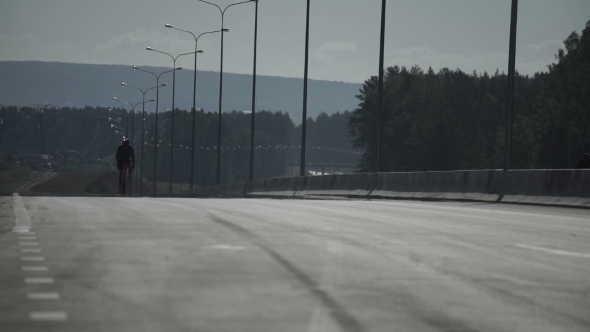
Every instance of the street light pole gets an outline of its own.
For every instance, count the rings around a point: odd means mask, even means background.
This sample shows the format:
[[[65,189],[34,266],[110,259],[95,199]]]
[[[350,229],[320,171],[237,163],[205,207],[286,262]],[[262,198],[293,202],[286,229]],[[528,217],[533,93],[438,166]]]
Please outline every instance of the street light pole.
[[[374,172],[377,173],[379,172],[381,141],[381,123],[383,103],[383,94],[384,68],[384,44],[385,32],[386,10],[386,0],[382,0],[381,19],[380,43],[379,66],[378,96],[377,105],[378,103],[377,112],[376,135],[374,164]]]
[[[197,54],[203,52],[202,50],[198,50],[198,40],[202,35],[219,32],[227,32],[230,30],[226,28],[219,30],[204,32],[196,36],[191,32],[187,30],[181,29],[173,26],[169,24],[166,24],[165,27],[188,33],[192,35],[195,40],[195,47],[194,68],[193,93],[192,116],[192,134],[191,138],[192,142],[191,147],[192,152],[191,157],[191,164],[190,185],[190,189],[193,190],[194,180],[194,173],[195,151],[195,142],[196,102],[196,84],[197,62]]]
[[[2,109],[2,114],[0,118],[0,149],[2,146],[1,142],[2,142],[3,133],[5,124],[4,125],[5,117],[6,108],[4,105],[0,105],[0,106]]]
[[[255,8],[255,15],[254,38],[253,75],[252,92],[251,122],[250,152],[249,169],[249,180],[253,180],[254,176],[254,146],[255,124],[256,102],[256,82],[257,48],[257,33],[258,11],[258,0],[255,0],[256,3]]]
[[[145,94],[152,89],[156,89],[161,86],[166,86],[165,83],[161,85],[149,88],[144,90],[127,84],[123,82],[120,84],[124,87],[134,88],[142,93],[142,114],[141,137],[141,148],[140,152],[141,158],[140,172],[139,195],[141,197],[143,193],[143,180],[144,156],[144,147],[145,141],[144,143],[145,123]],[[155,101],[153,98],[149,101]]]
[[[310,0],[307,0],[306,21],[306,28],[305,51],[304,80],[302,122],[301,152],[300,176],[305,176],[306,150],[306,132],[307,110],[307,94],[308,72],[308,66],[309,44],[309,24]]]
[[[152,74],[156,79],[156,101],[155,124],[154,147],[154,165],[153,170],[154,168],[153,189],[153,196],[156,197],[157,193],[157,147],[158,143],[157,138],[158,138],[157,134],[158,124],[157,120],[158,120],[159,91],[159,79],[163,74],[174,71],[176,69],[165,71],[159,74],[149,71],[140,68],[134,65],[132,69],[141,71]],[[166,86],[166,83],[165,83],[160,86]]]
[[[514,96],[515,61],[516,45],[517,16],[518,6],[518,0],[512,0],[510,33],[509,48],[508,82],[507,93],[507,118],[505,138],[505,161],[504,170],[509,170],[511,166],[510,163],[512,139],[513,116]]]
[[[216,181],[216,185],[220,183],[220,172],[221,150],[221,121],[222,105],[223,83],[223,47],[224,35],[222,32],[221,37],[220,67],[220,76],[219,99],[218,124],[217,151]],[[257,0],[251,0],[234,3],[229,5],[222,9],[217,5],[213,3],[203,0],[197,0],[199,1],[217,7],[220,12],[221,16],[221,29],[224,30],[224,15],[226,11],[229,7],[234,6],[239,4],[248,3]]]
[[[175,57],[168,53],[157,50],[147,46],[147,50],[167,55],[173,60],[173,69],[174,67],[173,74],[173,90],[172,94],[171,127],[171,140],[170,153],[171,151],[170,160],[170,170],[169,191],[169,195],[172,195],[173,168],[173,163],[174,141],[174,130],[175,94],[175,74],[176,70],[181,70],[182,67],[175,68],[175,64],[177,59],[181,56],[195,53],[199,53],[197,51],[185,53],[180,54]]]

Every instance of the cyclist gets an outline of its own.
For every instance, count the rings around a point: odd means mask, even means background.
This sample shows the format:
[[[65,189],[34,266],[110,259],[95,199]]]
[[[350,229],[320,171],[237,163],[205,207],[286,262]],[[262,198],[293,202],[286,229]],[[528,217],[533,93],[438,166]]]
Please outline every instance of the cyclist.
[[[134,149],[130,146],[130,142],[128,139],[124,139],[122,144],[117,149],[116,153],[115,158],[117,162],[117,167],[119,171],[119,189],[118,193],[120,194],[122,193],[121,188],[122,188],[124,167],[127,166],[128,170],[128,177],[130,180],[132,172],[134,168],[135,160]]]
[[[583,158],[578,161],[575,168],[578,169],[590,169],[590,155],[589,153],[585,153],[583,156]]]

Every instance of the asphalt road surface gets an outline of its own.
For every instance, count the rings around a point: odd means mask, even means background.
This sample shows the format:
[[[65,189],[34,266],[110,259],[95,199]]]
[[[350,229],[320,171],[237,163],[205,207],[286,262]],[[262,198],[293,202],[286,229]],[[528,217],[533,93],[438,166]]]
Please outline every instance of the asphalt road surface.
[[[0,197],[0,331],[246,331],[250,332],[405,331],[590,331],[590,210],[480,203],[338,200],[193,199],[18,197]]]

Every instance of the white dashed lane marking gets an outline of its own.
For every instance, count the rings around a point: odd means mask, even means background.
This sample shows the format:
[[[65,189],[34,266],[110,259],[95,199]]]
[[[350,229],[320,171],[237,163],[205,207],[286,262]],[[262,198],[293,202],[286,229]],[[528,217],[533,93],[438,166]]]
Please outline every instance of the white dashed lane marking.
[[[24,281],[28,284],[50,284],[54,283],[54,279],[52,278],[25,278]]]
[[[24,261],[32,262],[33,261],[45,261],[45,258],[43,257],[21,257],[21,260]]]
[[[21,253],[40,253],[43,251],[40,249],[21,249]]]
[[[38,311],[34,312],[30,312],[28,317],[32,320],[39,321],[64,321],[68,318],[66,313],[62,311]]]
[[[18,234],[18,245],[25,247],[20,250],[23,254],[39,254],[43,251],[38,248],[30,248],[40,246],[35,232],[30,231],[32,225],[22,198],[16,192],[13,196],[15,219],[15,226],[13,231]],[[66,321],[68,318],[67,313],[63,311],[33,311],[29,313],[29,319],[33,321]],[[28,300],[53,301],[58,301],[62,298],[58,292],[31,292],[26,295]],[[48,277],[26,277],[23,281],[27,284],[53,284],[55,279]],[[28,266],[22,266],[22,272],[38,272],[42,276],[49,270],[47,266],[39,266],[32,265]],[[39,256],[21,256],[21,262],[41,262],[45,261],[45,257]]]
[[[24,246],[38,246],[38,242],[19,242],[19,245]]]
[[[33,300],[58,300],[60,299],[60,295],[59,293],[51,292],[40,292],[36,293],[29,293],[27,294],[27,298]]]
[[[31,223],[26,208],[22,199],[17,193],[13,193],[13,201],[15,220],[15,226],[13,230],[17,233],[23,234],[24,233],[28,233],[31,227]]]
[[[48,267],[44,266],[25,266],[21,269],[25,272],[44,272],[49,270]]]

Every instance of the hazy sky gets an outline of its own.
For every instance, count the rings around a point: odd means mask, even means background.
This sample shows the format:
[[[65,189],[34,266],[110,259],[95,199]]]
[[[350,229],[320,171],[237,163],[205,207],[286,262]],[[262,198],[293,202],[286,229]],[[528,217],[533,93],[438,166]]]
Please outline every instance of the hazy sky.
[[[164,28],[166,23],[197,33],[221,29],[220,14],[215,7],[193,0],[0,0],[0,60],[38,60],[82,63],[172,66],[172,61],[168,56],[146,51],[147,46],[175,55],[194,51],[194,39],[189,34]],[[467,71],[507,71],[507,59],[511,0],[389,0],[387,4],[385,66],[399,65],[411,66],[416,64],[425,69],[431,66],[436,70],[445,67]],[[360,83],[378,72],[379,31],[381,0],[311,0],[310,78]],[[581,31],[590,17],[590,0],[520,0],[517,48],[517,71],[527,74],[546,70],[564,39],[574,30]],[[258,71],[260,75],[303,77],[306,0],[259,0]],[[254,2],[230,7],[225,15],[225,25],[231,31],[225,35],[224,54],[224,71],[251,74],[253,61]],[[208,34],[199,39],[199,49],[205,50],[198,58],[198,70],[219,70],[220,39],[218,34]],[[177,64],[191,69],[194,63],[190,56],[179,57]],[[230,0],[209,0],[223,6],[236,1]]]

